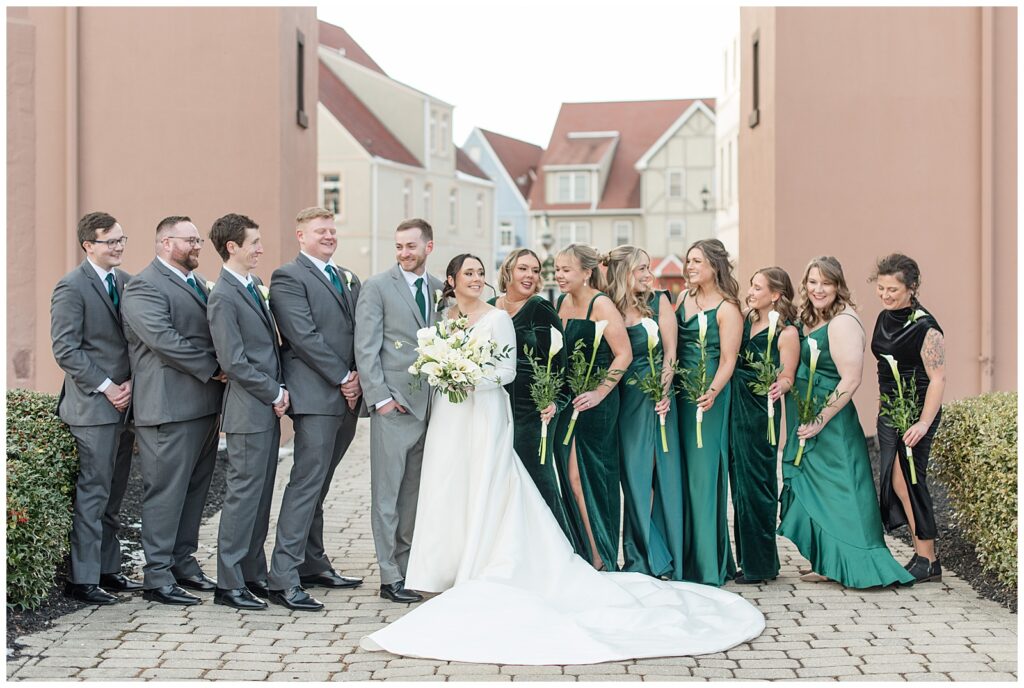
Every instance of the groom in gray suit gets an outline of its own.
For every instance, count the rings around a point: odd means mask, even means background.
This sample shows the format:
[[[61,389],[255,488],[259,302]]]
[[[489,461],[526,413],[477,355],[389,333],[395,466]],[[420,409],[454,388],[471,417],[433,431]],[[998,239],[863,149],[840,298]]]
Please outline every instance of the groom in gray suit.
[[[420,470],[429,409],[429,388],[425,385],[415,388],[407,369],[416,360],[415,343],[417,330],[435,323],[437,298],[442,286],[441,281],[425,272],[426,259],[433,249],[433,237],[431,225],[422,219],[411,219],[400,223],[395,232],[397,265],[367,280],[357,307],[356,356],[366,405],[372,409],[371,424],[371,523],[381,578],[380,596],[391,601],[409,603],[421,600],[422,596],[404,587],[417,505]]]
[[[210,294],[208,308],[210,329],[220,365],[228,379],[224,400],[221,429],[226,434],[228,459],[227,484],[218,535],[218,587],[214,594],[214,603],[245,610],[265,610],[268,605],[253,593],[261,592],[266,596],[267,562],[264,550],[277,465],[280,440],[280,418],[289,406],[289,392],[285,390],[276,326],[265,296],[266,289],[253,273],[263,252],[259,227],[248,216],[229,214],[214,221],[209,237],[224,263],[219,280]],[[262,589],[253,592],[249,585]]]
[[[62,278],[54,289],[51,302],[51,333],[54,358],[66,374],[57,408],[60,418],[67,423],[78,447],[79,465],[71,535],[71,574],[65,592],[70,597],[91,604],[113,604],[118,598],[107,591],[138,591],[143,585],[122,575],[120,544],[117,538],[118,514],[129,476],[134,437],[126,422],[132,392],[128,348],[121,326],[120,304],[128,274],[116,268],[121,264],[127,238],[117,220],[105,212],[92,212],[78,222],[77,239],[87,256],[80,266]]]
[[[343,576],[335,571],[325,552],[323,538],[323,504],[335,471],[355,433],[361,379],[354,359],[353,344],[356,304],[360,291],[360,281],[349,271],[331,262],[337,243],[333,212],[317,207],[302,210],[296,218],[296,236],[301,250],[295,260],[275,270],[271,280],[271,306],[280,327],[285,381],[295,394],[290,412],[295,428],[294,462],[280,508],[270,574],[270,601],[296,611],[322,610],[323,604],[307,593],[303,587],[353,588],[363,583],[361,578]]]
[[[122,303],[123,324],[128,341],[134,380],[133,412],[139,443],[143,490],[141,543],[146,557],[143,599],[171,605],[195,605],[202,601],[179,586],[210,592],[217,584],[204,574],[193,554],[198,550],[198,532],[215,462],[218,436],[218,417],[226,378],[218,363],[207,320],[208,291],[205,280],[195,272],[203,241],[189,217],[171,216],[157,224],[155,260],[128,283]]]

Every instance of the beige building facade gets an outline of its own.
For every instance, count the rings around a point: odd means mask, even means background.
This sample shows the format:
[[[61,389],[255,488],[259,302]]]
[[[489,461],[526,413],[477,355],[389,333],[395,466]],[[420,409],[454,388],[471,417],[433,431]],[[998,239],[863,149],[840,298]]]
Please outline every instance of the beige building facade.
[[[947,380],[946,401],[994,390],[1017,389],[1017,9],[1013,8],[760,8],[741,9],[740,191],[739,280],[745,286],[754,268],[775,264],[786,268],[796,283],[814,255],[832,254],[841,261],[869,337],[880,307],[869,277],[877,257],[896,251],[915,257],[922,269],[921,302],[934,313],[945,331]],[[866,353],[863,384],[854,398],[867,433],[873,435],[878,393],[873,355]]]
[[[246,214],[260,224],[266,252],[257,271],[265,281],[276,266],[292,258],[296,250],[293,219],[298,209],[316,204],[316,69],[317,22],[314,8],[202,8],[12,7],[7,10],[8,105],[7,214],[7,385],[57,393],[63,377],[52,356],[49,329],[49,300],[55,282],[85,257],[73,234],[80,215],[99,209],[115,215],[129,238],[123,268],[136,273],[153,259],[155,224],[167,215],[190,215],[204,236],[215,218],[232,211]],[[199,272],[215,280],[222,262],[208,242],[201,252]]]

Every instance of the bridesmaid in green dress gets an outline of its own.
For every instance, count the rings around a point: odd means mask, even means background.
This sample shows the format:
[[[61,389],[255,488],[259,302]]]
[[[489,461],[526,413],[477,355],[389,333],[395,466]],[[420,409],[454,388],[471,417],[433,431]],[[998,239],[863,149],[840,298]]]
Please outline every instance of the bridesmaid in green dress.
[[[606,276],[608,294],[625,318],[633,359],[625,375],[627,384],[620,386],[619,440],[621,451],[621,471],[624,505],[623,544],[624,570],[682,581],[683,546],[681,454],[676,413],[672,403],[673,365],[676,359],[677,328],[673,309],[666,292],[652,291],[653,276],[650,271],[650,257],[644,250],[631,246],[620,246],[609,253]],[[645,376],[650,372],[648,337],[641,319],[650,319],[658,325],[659,341],[655,349],[655,366],[658,354],[663,355],[661,380],[665,397],[656,404],[636,384],[628,384],[629,380]],[[665,435],[668,451],[663,450],[659,416],[665,419]]]
[[[806,396],[810,371],[810,342],[815,341],[820,352],[811,386],[813,395],[831,400],[816,422],[806,424],[790,423],[783,459],[783,491],[781,497],[781,523],[777,532],[793,541],[812,568],[801,580],[815,582],[832,579],[854,589],[913,582],[915,577],[894,559],[885,543],[865,437],[851,397],[860,384],[864,357],[865,333],[856,312],[838,260],[826,255],[811,260],[802,280],[800,317],[805,338],[801,347],[801,358],[793,393]],[[807,440],[799,466],[794,465],[800,440]]]
[[[789,275],[779,266],[760,269],[752,276],[746,300],[749,310],[745,317],[742,343],[733,384],[730,420],[730,457],[729,470],[734,512],[734,536],[737,562],[741,569],[734,581],[740,584],[759,584],[775,578],[780,568],[775,535],[778,513],[778,449],[781,437],[782,404],[779,399],[784,397],[786,419],[796,418],[796,408],[792,395],[786,394],[792,387],[799,359],[800,347],[799,333],[793,324],[798,317],[793,303],[794,289]],[[772,339],[770,360],[774,366],[782,368],[767,394],[755,394],[750,387],[759,377],[747,357],[751,356],[754,362],[762,361],[768,348],[769,326],[772,318],[778,318]],[[769,417],[767,407],[769,399],[773,406],[774,443],[770,441],[767,432]]]
[[[730,386],[743,333],[743,320],[739,306],[737,281],[733,276],[728,254],[722,242],[716,239],[696,241],[686,253],[686,271],[688,291],[684,292],[677,308],[679,332],[679,362],[683,368],[694,369],[700,361],[698,312],[707,315],[706,350],[707,390],[693,403],[683,391],[677,395],[681,444],[683,448],[683,502],[684,550],[683,575],[685,580],[719,587],[733,577],[736,570],[730,545],[727,519]],[[697,448],[697,408],[702,409],[702,448]]]
[[[568,476],[573,499],[567,500],[573,525],[581,540],[580,554],[589,560],[597,570],[617,570],[621,510],[618,432],[619,392],[615,389],[622,372],[611,374],[593,391],[583,393],[572,399],[572,407],[580,413],[568,445],[562,444],[571,422],[569,410],[561,414],[554,439],[557,456]],[[577,341],[583,341],[582,351],[589,362],[593,349],[597,322],[606,321],[607,325],[597,349],[594,367],[625,371],[632,361],[631,348],[622,318],[612,301],[600,291],[602,277],[599,268],[600,255],[591,247],[580,244],[570,244],[556,256],[556,282],[563,293],[558,302],[558,313],[564,322],[566,350],[571,354]]]
[[[562,486],[566,476],[558,475],[557,462],[552,460],[559,409],[554,403],[542,412],[538,412],[529,391],[533,378],[533,369],[523,347],[529,348],[542,367],[546,366],[551,342],[551,327],[563,334],[562,324],[551,303],[537,294],[541,287],[541,261],[531,249],[520,248],[509,253],[499,271],[498,288],[502,295],[488,302],[509,313],[515,326],[516,340],[517,374],[514,381],[505,387],[509,395],[514,419],[514,449],[570,542],[576,542],[576,535],[571,527]],[[552,360],[552,372],[563,372],[567,364],[567,354],[564,348]],[[549,420],[549,434],[543,464],[540,455],[542,420]],[[567,396],[559,405],[564,406],[568,403]]]

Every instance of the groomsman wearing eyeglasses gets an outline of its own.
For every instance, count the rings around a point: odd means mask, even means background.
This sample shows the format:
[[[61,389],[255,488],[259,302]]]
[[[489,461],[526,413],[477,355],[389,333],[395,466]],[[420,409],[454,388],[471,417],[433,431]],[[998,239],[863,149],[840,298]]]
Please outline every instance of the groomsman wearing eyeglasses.
[[[67,423],[78,447],[79,467],[71,531],[71,575],[64,594],[88,604],[108,605],[119,601],[110,591],[132,592],[143,586],[121,574],[121,552],[117,534],[120,524],[118,516],[130,470],[134,436],[127,422],[132,393],[128,347],[121,326],[120,303],[129,274],[119,269],[127,239],[117,219],[104,212],[91,212],[80,219],[76,237],[86,256],[80,265],[57,283],[51,298],[51,335],[54,358],[66,374],[57,407],[60,418]]]
[[[289,406],[289,394],[284,385],[276,325],[267,302],[267,290],[254,273],[263,251],[259,227],[251,218],[237,214],[228,214],[214,221],[209,237],[224,263],[219,278],[210,295],[208,312],[210,328],[219,361],[228,379],[220,429],[226,434],[228,459],[227,484],[218,535],[218,588],[214,594],[214,603],[245,610],[265,610],[268,604],[256,596],[267,597],[268,562],[264,551],[280,445],[280,418]]]
[[[208,288],[204,279],[195,272],[203,242],[195,225],[185,216],[169,216],[156,226],[156,258],[130,282],[123,295],[122,313],[135,381],[134,414],[144,488],[141,537],[145,557],[143,598],[173,605],[195,605],[202,600],[181,588],[210,592],[216,588],[216,582],[205,575],[194,556],[198,548],[198,533],[215,463],[218,437],[218,418],[226,377],[219,366],[207,319]]]

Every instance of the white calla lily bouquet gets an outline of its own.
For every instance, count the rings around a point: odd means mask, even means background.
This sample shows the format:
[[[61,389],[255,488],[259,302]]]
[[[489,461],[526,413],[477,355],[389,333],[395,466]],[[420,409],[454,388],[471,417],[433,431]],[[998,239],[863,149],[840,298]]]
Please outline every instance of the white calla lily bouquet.
[[[417,348],[418,357],[407,371],[414,376],[413,384],[419,386],[425,378],[429,385],[444,393],[451,403],[462,403],[478,384],[488,379],[486,375],[487,370],[494,367],[498,361],[511,355],[511,346],[499,347],[486,330],[470,329],[467,316],[463,316],[455,319],[441,320],[431,327],[423,328],[417,331]]]
[[[665,391],[663,386],[661,373],[663,356],[661,351],[655,352],[660,340],[660,334],[658,325],[652,318],[643,318],[640,322],[647,337],[648,358],[649,368],[646,374],[642,375],[634,373],[632,378],[627,381],[627,385],[638,385],[640,391],[649,397],[655,405],[665,397]],[[662,451],[667,454],[668,450],[665,424],[667,415],[659,412],[659,417]]]

